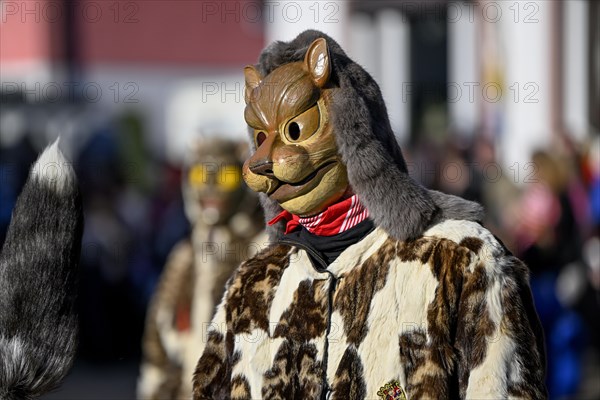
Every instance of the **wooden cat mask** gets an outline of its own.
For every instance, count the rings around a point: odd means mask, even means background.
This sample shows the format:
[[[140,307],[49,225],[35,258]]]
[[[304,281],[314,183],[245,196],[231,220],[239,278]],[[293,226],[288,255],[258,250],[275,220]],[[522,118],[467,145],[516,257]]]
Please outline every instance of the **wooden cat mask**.
[[[245,67],[246,96],[245,120],[253,130],[253,136],[257,150],[243,165],[243,177],[252,190],[266,193],[268,197],[278,202],[283,209],[300,216],[315,215],[340,199],[349,187],[346,167],[338,153],[330,116],[331,89],[327,87],[332,70],[326,40],[320,37],[310,44],[303,61],[284,64],[263,78],[253,66]]]

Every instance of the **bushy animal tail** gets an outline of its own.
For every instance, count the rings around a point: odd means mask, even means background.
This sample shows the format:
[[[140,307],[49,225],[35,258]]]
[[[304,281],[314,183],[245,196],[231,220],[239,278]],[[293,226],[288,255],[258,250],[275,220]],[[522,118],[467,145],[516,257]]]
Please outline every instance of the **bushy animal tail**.
[[[0,400],[32,399],[55,388],[66,375],[71,367],[77,346],[77,322],[74,304],[83,222],[80,197],[74,172],[58,148],[58,141],[46,148],[32,168],[27,182],[17,201],[0,258]]]

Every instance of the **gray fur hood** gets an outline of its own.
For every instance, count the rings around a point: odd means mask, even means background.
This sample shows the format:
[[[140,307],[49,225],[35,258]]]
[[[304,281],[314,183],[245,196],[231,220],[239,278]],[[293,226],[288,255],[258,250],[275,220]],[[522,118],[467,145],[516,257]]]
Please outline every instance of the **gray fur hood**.
[[[458,197],[427,189],[410,177],[400,148],[390,125],[386,107],[377,83],[361,66],[349,58],[335,40],[320,31],[306,30],[290,42],[276,41],[261,52],[257,68],[263,77],[281,65],[303,60],[309,45],[318,38],[323,38],[327,41],[332,67],[330,82],[335,86],[332,105],[332,119],[335,126],[336,140],[340,154],[347,167],[349,181],[354,191],[369,211],[371,219],[391,236],[399,240],[410,240],[421,236],[427,228],[445,220],[453,219],[479,221],[483,218],[483,208],[478,204]],[[261,192],[260,196],[267,222],[282,211],[279,204]],[[283,235],[284,223],[280,222],[268,228],[274,240]]]

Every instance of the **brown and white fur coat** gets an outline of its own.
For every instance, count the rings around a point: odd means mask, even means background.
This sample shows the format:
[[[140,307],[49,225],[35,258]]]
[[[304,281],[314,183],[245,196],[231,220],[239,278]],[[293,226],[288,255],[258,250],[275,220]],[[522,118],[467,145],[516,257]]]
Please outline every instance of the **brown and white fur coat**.
[[[338,150],[347,169],[351,187],[368,210],[376,229],[357,243],[345,249],[331,265],[313,264],[304,246],[287,241],[281,225],[271,227],[272,245],[240,265],[230,281],[212,322],[205,348],[194,375],[194,399],[377,399],[387,383],[400,387],[408,399],[498,399],[507,398],[546,399],[543,337],[529,289],[527,268],[481,225],[482,211],[478,204],[426,189],[409,177],[404,159],[391,129],[382,96],[374,79],[344,53],[334,40],[318,31],[306,31],[290,42],[276,42],[262,53],[257,68],[264,77],[283,64],[303,60],[310,44],[317,38],[326,38],[332,69],[332,114]],[[268,220],[281,211],[277,203],[263,195],[261,199]]]
[[[514,257],[485,229],[475,222],[451,220],[434,225],[416,240],[398,241],[379,228],[345,251],[324,271],[315,270],[304,249],[287,245],[273,245],[241,265],[234,277],[212,323],[207,345],[196,371],[195,398],[255,399],[260,398],[306,399],[322,398],[324,391],[330,391],[330,399],[378,399],[377,392],[387,383],[398,380],[410,399],[492,399],[515,398],[540,399],[545,397],[542,334],[528,289],[527,268]]]

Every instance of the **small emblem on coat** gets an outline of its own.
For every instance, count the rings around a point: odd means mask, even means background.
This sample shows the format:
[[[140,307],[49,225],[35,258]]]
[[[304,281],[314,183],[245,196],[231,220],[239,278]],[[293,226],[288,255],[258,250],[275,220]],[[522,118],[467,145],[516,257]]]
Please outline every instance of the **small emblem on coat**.
[[[391,381],[380,388],[377,394],[383,400],[407,400],[407,397],[402,387],[398,381]]]

